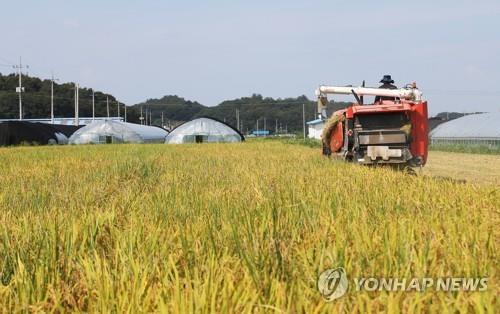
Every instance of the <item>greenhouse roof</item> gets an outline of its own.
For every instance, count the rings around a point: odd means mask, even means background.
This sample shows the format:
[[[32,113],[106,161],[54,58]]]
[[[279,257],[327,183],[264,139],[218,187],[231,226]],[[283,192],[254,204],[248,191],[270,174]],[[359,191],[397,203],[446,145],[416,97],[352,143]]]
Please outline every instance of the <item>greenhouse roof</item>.
[[[244,141],[244,136],[237,130],[231,126],[219,120],[207,117],[202,117],[184,123],[178,126],[171,131],[167,137],[165,142],[171,144],[175,144],[197,142],[237,142]]]
[[[500,112],[495,112],[491,113],[473,114],[461,117],[439,125],[430,133],[431,138],[500,138]]]
[[[168,133],[167,131],[159,127],[142,125],[112,120],[97,120],[93,122],[75,132],[69,139],[70,144],[104,143],[106,141],[106,137],[111,137],[112,142],[127,143],[139,143],[160,142],[164,141]]]

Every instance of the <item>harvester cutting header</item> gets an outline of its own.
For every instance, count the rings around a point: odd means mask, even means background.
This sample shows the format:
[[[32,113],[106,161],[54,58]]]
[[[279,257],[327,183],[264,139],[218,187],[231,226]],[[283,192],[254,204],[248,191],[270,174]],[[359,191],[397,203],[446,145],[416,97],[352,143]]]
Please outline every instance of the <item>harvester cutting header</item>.
[[[378,88],[364,87],[364,81],[362,87],[344,86],[321,86],[315,91],[318,98],[318,113],[326,122],[322,135],[323,153],[328,156],[333,155],[349,161],[365,164],[392,164],[390,165],[416,167],[425,165],[427,158],[428,134],[428,125],[427,102],[423,100],[421,91],[417,88],[416,83],[409,84],[404,88],[398,88],[390,83],[394,82],[388,74],[381,81],[383,85]],[[344,109],[334,112],[331,117],[327,120],[326,111],[329,94],[353,95],[357,102]],[[374,103],[364,104],[364,96],[375,96]]]

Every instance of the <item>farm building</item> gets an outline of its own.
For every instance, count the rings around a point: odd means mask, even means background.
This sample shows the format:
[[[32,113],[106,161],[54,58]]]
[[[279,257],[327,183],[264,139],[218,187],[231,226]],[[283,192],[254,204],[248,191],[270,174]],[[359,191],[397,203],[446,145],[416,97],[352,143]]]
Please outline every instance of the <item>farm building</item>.
[[[68,138],[79,128],[75,126],[57,125],[42,123],[22,121],[5,121],[0,123],[0,146],[5,146],[25,144],[33,145],[62,144],[68,144]]]
[[[323,131],[324,125],[324,120],[320,119],[316,119],[316,120],[309,121],[307,122],[308,128],[308,137],[311,138],[317,139],[321,139],[321,135]]]
[[[69,144],[85,144],[116,143],[163,143],[168,133],[167,131],[159,127],[142,125],[118,121],[112,120],[103,120],[99,121],[95,121],[76,131],[69,139]]]
[[[484,113],[467,115],[438,125],[435,129],[430,132],[430,138],[431,144],[476,144],[483,145],[500,146],[500,112],[493,113]]]
[[[203,118],[198,118],[182,124],[173,129],[166,139],[165,143],[170,144],[192,143],[215,142],[240,142],[245,140],[243,135],[238,130],[223,122],[212,118],[202,117]]]

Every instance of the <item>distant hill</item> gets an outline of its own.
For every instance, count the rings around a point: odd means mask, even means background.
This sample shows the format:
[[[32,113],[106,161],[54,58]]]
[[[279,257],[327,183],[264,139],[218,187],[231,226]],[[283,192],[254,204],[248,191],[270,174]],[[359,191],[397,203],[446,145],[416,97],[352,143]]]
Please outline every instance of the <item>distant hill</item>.
[[[24,118],[50,118],[50,112],[51,81],[23,75],[22,79],[25,90],[23,94],[23,104]],[[0,75],[0,119],[14,118],[18,118],[19,113],[18,100],[18,95],[15,90],[18,85],[18,76],[13,74],[5,75]],[[74,117],[74,83],[66,83],[60,84],[54,83],[54,111],[56,117]],[[110,116],[117,116],[117,107],[116,98],[112,95],[104,93],[99,91],[95,91],[96,116],[107,116],[106,103],[106,97],[108,97],[110,105]],[[80,116],[90,117],[92,114],[92,90],[88,88],[80,88],[79,93],[79,98]],[[132,119],[137,118],[133,111],[126,113]]]
[[[278,127],[287,128],[289,132],[300,132],[302,128],[302,104],[304,104],[306,121],[316,119],[316,101],[308,99],[305,95],[293,98],[280,98],[276,99],[256,94],[250,96],[224,101],[216,106],[211,107],[205,106],[195,101],[190,101],[176,95],[168,95],[158,99],[149,99],[143,102],[127,107],[127,118],[129,122],[140,123],[141,107],[145,116],[145,109],[152,112],[153,124],[161,126],[161,114],[163,113],[165,125],[174,126],[197,117],[207,116],[216,118],[236,127],[236,110],[239,110],[240,122],[243,132],[255,130],[258,119],[260,129],[264,129],[264,117],[267,130],[275,131],[277,121]],[[34,77],[22,75],[24,89],[23,100],[24,118],[50,118],[50,80],[44,80]],[[0,72],[0,119],[18,119],[18,95],[15,90],[18,85],[18,76],[14,74],[2,75]],[[56,117],[74,117],[74,83],[70,83],[54,84],[54,108]],[[95,90],[96,116],[107,116],[106,98],[109,99],[110,116],[117,116],[117,97]],[[92,90],[82,86],[79,91],[80,117],[90,117],[92,113]],[[430,119],[430,129],[441,123],[464,116],[467,113],[449,112],[441,112]],[[345,107],[351,103],[331,101],[328,107],[328,115],[334,111]],[[120,115],[124,115],[122,103]]]
[[[306,121],[315,119],[316,113],[316,101],[311,101],[305,96],[301,96],[294,98],[276,99],[268,97],[264,97],[258,94],[255,94],[249,97],[244,97],[232,100],[224,101],[217,106],[209,107],[201,105],[196,102],[187,101],[177,96],[166,96],[160,99],[150,99],[145,102],[135,105],[134,108],[140,107],[151,110],[154,116],[153,121],[158,124],[160,123],[161,112],[163,112],[165,119],[170,119],[173,126],[181,122],[190,120],[194,118],[205,116],[216,118],[229,124],[236,127],[237,122],[236,111],[239,110],[240,122],[241,131],[245,132],[254,130],[257,126],[257,120],[259,120],[259,129],[264,129],[264,117],[267,130],[275,131],[277,122],[279,128],[286,129],[290,132],[298,132],[302,130],[302,104],[305,104],[305,113]],[[328,108],[329,112],[345,107],[348,103],[341,102],[336,103],[331,102]]]
[[[127,120],[138,124],[142,108],[144,116],[146,110],[151,111],[154,125],[161,125],[161,116],[163,112],[165,124],[173,126],[197,117],[207,116],[216,118],[236,127],[236,110],[239,110],[240,122],[243,132],[254,130],[259,119],[259,129],[264,129],[264,118],[268,130],[275,131],[277,121],[278,126],[291,132],[300,132],[302,128],[302,104],[304,104],[306,121],[315,119],[316,113],[316,101],[310,100],[305,96],[301,96],[293,98],[280,98],[276,99],[256,94],[250,96],[224,101],[218,105],[211,107],[205,106],[195,101],[191,101],[175,95],[168,95],[158,99],[149,99],[143,102],[127,107]],[[50,81],[23,75],[23,85],[25,89],[23,96],[23,104],[24,118],[50,118]],[[14,74],[4,75],[0,74],[0,119],[10,118],[15,120],[18,116],[18,95],[15,90],[18,85],[18,77]],[[54,83],[54,108],[56,117],[74,117],[74,83]],[[96,116],[106,116],[106,98],[109,99],[110,116],[117,116],[117,104],[116,97],[99,91],[95,91],[95,102]],[[92,113],[92,90],[82,86],[79,91],[80,117],[90,117]],[[337,103],[331,102],[328,107],[329,113],[344,107],[349,103],[341,102]],[[120,115],[124,115],[122,103]]]
[[[168,95],[158,99],[149,99],[144,102],[132,106],[136,112],[140,112],[142,108],[144,116],[146,109],[152,113],[153,123],[160,125],[161,123],[161,115],[163,111],[164,121],[168,120],[175,125],[176,123],[187,121],[191,119],[199,112],[206,108],[206,107],[197,102],[190,101],[176,95]]]

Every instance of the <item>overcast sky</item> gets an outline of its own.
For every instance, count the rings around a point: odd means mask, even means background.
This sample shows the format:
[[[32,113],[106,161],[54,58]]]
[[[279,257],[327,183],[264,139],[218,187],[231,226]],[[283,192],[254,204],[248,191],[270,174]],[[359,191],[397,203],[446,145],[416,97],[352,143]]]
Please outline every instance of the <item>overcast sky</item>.
[[[431,114],[443,111],[500,111],[500,1],[371,1],[365,4],[353,4],[349,1],[194,1],[111,0],[61,1],[2,1],[0,15],[0,73],[10,72],[8,65],[22,58],[31,68],[29,74],[48,78],[52,72],[63,81],[77,81],[81,85],[111,93],[129,105],[168,94],[174,94],[212,106],[222,101],[258,93],[273,97],[293,97],[304,94],[312,100],[318,84],[358,85],[364,78],[368,85],[376,86],[383,74],[391,74],[399,87],[415,80],[428,100]]]

